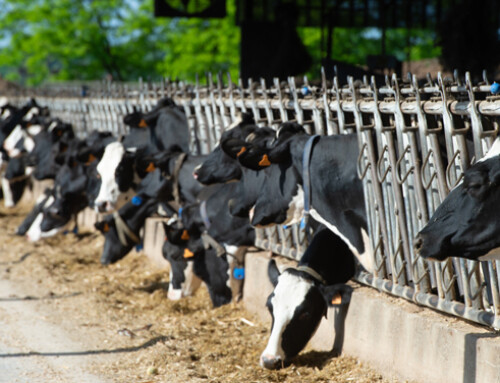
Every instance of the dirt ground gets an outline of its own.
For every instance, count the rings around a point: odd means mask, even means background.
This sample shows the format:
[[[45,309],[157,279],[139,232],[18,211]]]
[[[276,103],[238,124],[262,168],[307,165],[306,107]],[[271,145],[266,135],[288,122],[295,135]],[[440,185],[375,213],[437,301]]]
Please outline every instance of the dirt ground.
[[[0,279],[21,286],[26,293],[22,300],[38,299],[48,308],[51,323],[67,331],[71,338],[86,350],[85,354],[103,355],[86,364],[87,372],[113,382],[347,382],[397,382],[383,378],[381,374],[353,358],[346,356],[335,357],[329,354],[304,350],[290,366],[278,371],[266,371],[257,364],[260,354],[265,347],[270,329],[244,310],[242,304],[232,304],[212,310],[206,289],[202,288],[195,296],[175,302],[167,300],[168,273],[154,269],[144,255],[133,253],[114,265],[106,267],[99,265],[99,258],[104,238],[92,232],[62,235],[34,244],[12,234],[31,207],[27,204],[8,210],[0,206]]]

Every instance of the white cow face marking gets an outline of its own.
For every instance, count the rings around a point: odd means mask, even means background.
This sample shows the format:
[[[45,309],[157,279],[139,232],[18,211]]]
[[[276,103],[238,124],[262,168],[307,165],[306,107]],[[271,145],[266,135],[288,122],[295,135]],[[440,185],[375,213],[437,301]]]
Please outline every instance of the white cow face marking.
[[[11,116],[11,111],[8,109],[4,110],[4,111],[0,117],[0,119],[4,120]]]
[[[199,277],[195,275],[194,270],[194,262],[187,262],[187,266],[184,270],[184,282],[181,283],[181,289],[174,289],[169,287],[167,295],[168,299],[173,300],[178,300],[183,297],[192,296],[197,290],[200,286],[202,281]],[[173,281],[173,275],[171,270],[170,275],[170,280]]]
[[[114,142],[107,145],[101,160],[97,166],[97,170],[102,182],[98,195],[95,201],[96,209],[101,212],[108,212],[114,210],[119,198],[120,194],[119,186],[115,177],[116,170],[122,159],[125,153],[125,150],[123,146],[120,142]]]
[[[261,356],[260,365],[267,368],[279,368],[284,363],[303,349],[316,330],[326,309],[326,304],[319,290],[311,280],[303,278],[297,271],[288,269],[279,276],[278,281],[273,293],[269,297],[267,305],[273,317],[273,324],[270,337],[267,345]]]
[[[24,121],[28,121],[32,119],[34,115],[40,114],[39,113],[39,108],[37,107],[32,107],[26,114],[23,118]]]
[[[45,232],[41,231],[41,224],[43,220],[43,214],[41,211],[37,216],[26,233],[27,239],[32,242],[35,242],[43,238],[51,237],[61,232],[69,226],[69,223],[61,227],[55,228],[49,231]],[[51,206],[54,201],[53,196],[50,196],[45,203],[44,206],[45,207]],[[41,195],[36,203],[40,203],[46,195]]]

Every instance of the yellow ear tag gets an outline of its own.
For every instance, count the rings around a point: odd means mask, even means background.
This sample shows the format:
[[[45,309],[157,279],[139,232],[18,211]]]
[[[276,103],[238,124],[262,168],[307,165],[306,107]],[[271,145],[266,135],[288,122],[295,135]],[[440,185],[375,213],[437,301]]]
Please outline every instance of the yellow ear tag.
[[[153,162],[150,162],[148,166],[145,171],[149,173],[149,172],[153,172],[156,168]]]
[[[106,233],[109,231],[109,224],[107,223],[105,223],[102,230],[105,234]]]
[[[148,126],[145,120],[143,119],[142,118],[138,125],[139,127],[144,128],[148,127]]]
[[[185,248],[184,251],[184,258],[190,258],[194,256],[194,253],[192,252],[187,248]]]
[[[184,230],[181,236],[181,239],[184,240],[189,240],[190,237],[187,230]]]
[[[88,159],[86,163],[86,165],[90,165],[90,163],[91,163],[95,160],[97,159],[94,155],[90,153],[88,157]]]
[[[332,299],[331,303],[334,305],[338,305],[342,303],[342,298],[340,293],[337,293]]]
[[[263,167],[266,167],[271,165],[271,162],[269,160],[267,155],[265,154],[264,154],[261,160],[258,164]]]
[[[237,152],[237,157],[238,157],[246,151],[246,147],[242,147],[238,153]]]

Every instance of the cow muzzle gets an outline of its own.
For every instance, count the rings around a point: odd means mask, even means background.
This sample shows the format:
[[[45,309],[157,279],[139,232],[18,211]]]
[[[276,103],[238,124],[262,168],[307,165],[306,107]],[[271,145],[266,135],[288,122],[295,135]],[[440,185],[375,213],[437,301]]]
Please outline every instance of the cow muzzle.
[[[113,209],[113,205],[108,201],[98,201],[100,202],[95,202],[95,207],[97,211],[97,212],[102,213],[110,212],[115,209]]]
[[[268,369],[275,370],[284,367],[284,361],[278,356],[268,355],[262,354],[260,360],[260,365],[265,368]]]

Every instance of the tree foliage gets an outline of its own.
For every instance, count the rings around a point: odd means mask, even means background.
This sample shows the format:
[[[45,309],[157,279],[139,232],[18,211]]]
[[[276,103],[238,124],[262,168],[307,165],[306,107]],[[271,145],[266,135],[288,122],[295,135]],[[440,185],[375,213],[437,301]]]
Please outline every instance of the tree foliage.
[[[8,79],[34,85],[44,81],[77,79],[81,80],[98,79],[109,76],[117,80],[135,80],[139,77],[154,78],[169,76],[194,79],[196,73],[207,71],[230,71],[237,76],[239,32],[231,16],[221,20],[208,21],[197,19],[157,19],[153,17],[152,1],[139,2],[134,0],[0,0],[0,7],[6,11],[0,21],[0,41],[5,42],[0,48],[0,73]],[[234,13],[234,6],[229,1],[228,10]]]
[[[164,76],[193,81],[197,74],[203,76],[205,72],[230,72],[233,79],[238,78],[240,33],[239,27],[235,25],[236,0],[227,0],[228,17],[221,19],[170,19],[153,17],[153,0],[0,0],[0,76],[30,85],[34,85],[49,81],[84,80],[93,80],[111,76],[116,80],[136,80],[140,77],[155,79]],[[367,54],[381,54],[380,36],[376,30],[335,28],[333,38],[332,58],[354,64],[365,65]],[[439,47],[434,46],[434,34],[424,31],[388,30],[386,42],[387,53],[394,54],[401,60],[409,58],[413,60],[440,55]],[[299,33],[314,61],[309,76],[318,77],[323,53],[320,46],[321,35],[319,28],[300,28]],[[412,44],[410,48],[406,47],[409,40]]]

